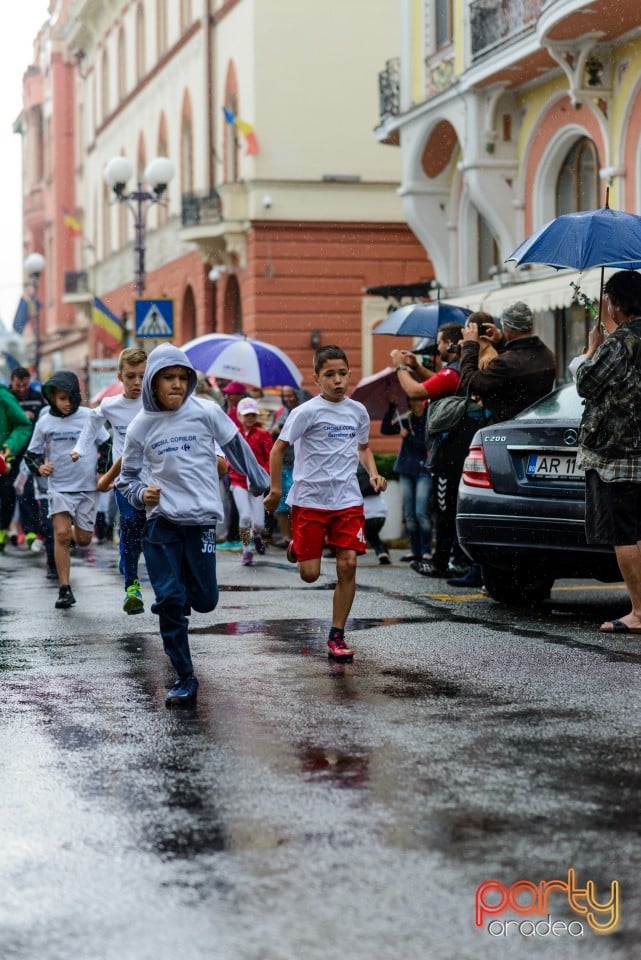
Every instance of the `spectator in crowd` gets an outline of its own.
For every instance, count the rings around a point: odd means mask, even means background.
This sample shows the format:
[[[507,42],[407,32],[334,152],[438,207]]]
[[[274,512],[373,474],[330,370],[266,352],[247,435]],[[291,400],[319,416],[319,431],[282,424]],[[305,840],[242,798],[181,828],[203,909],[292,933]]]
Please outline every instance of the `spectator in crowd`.
[[[410,546],[410,561],[413,569],[420,572],[420,565],[431,560],[432,527],[431,516],[432,492],[432,478],[427,469],[426,428],[427,419],[426,400],[416,397],[409,400],[409,412],[398,415],[397,404],[393,399],[381,422],[381,434],[386,435],[401,435],[400,449],[393,468],[399,477],[405,527]]]
[[[0,385],[0,552],[4,552],[9,536],[9,530],[13,517],[16,500],[16,491],[14,487],[18,468],[12,469],[12,461],[21,456],[30,440],[33,430],[33,421],[23,409],[12,391],[4,386]]]
[[[243,548],[241,562],[246,567],[253,563],[252,543],[258,555],[264,555],[266,551],[264,537],[265,509],[262,495],[254,496],[248,488],[246,476],[229,464],[229,473],[231,491],[239,516],[239,532]],[[250,397],[244,397],[238,404],[238,415],[241,422],[241,434],[251,449],[259,465],[269,472],[271,450],[274,442],[269,432],[258,425],[259,409],[258,401]]]
[[[375,490],[372,486],[367,471],[359,461],[357,469],[357,477],[363,498],[363,507],[365,520],[364,527],[366,542],[374,549],[379,565],[389,565],[391,561],[388,547],[380,536],[388,513],[387,506],[383,493]]]
[[[533,316],[529,307],[522,301],[516,301],[505,310],[501,318],[502,332],[487,314],[472,314],[467,320],[463,333],[461,348],[461,379],[460,392],[468,391],[481,400],[488,413],[490,422],[495,423],[511,418],[551,390],[555,379],[555,360],[553,354],[533,332]],[[471,587],[483,585],[479,564],[473,564],[467,574],[455,581],[448,581],[454,585]]]
[[[245,396],[247,392],[245,384],[238,381],[230,381],[222,390],[225,400],[225,411],[238,428],[240,425],[240,421],[237,412],[237,407],[240,400]]]
[[[291,512],[286,500],[293,482],[294,452],[294,445],[288,445],[283,452],[281,483],[282,494],[279,502],[275,510],[275,515],[280,536],[279,545],[286,547],[291,539]],[[281,397],[282,405],[275,413],[271,431],[271,435],[274,440],[278,439],[290,412],[303,402],[304,392],[289,386],[284,386],[281,391]]]
[[[577,465],[586,471],[586,538],[589,543],[612,546],[631,601],[631,611],[618,619],[603,622],[601,632],[621,634],[641,634],[641,376],[641,275],[633,271],[623,270],[611,275],[604,287],[604,297],[607,304],[606,337],[598,323],[590,332],[587,351],[573,362],[578,392],[586,401],[580,429]]]
[[[425,561],[421,559],[415,569],[424,576],[444,578],[461,576],[468,570],[469,562],[459,545],[456,536],[456,504],[458,485],[462,469],[459,445],[444,445],[440,448],[438,461],[428,465],[433,479],[435,518],[435,532],[434,549],[431,560]],[[460,383],[459,343],[463,329],[459,323],[447,323],[438,328],[437,347],[441,365],[439,371],[427,371],[428,375],[423,381],[416,381],[413,372],[418,366],[417,358],[409,351],[393,350],[391,354],[392,363],[396,368],[400,385],[410,399],[435,400],[456,394]]]
[[[225,407],[225,400],[222,391],[218,385],[213,385],[209,379],[204,373],[197,372],[198,379],[195,391],[195,396],[199,398],[214,401],[220,406]]]
[[[478,325],[469,318],[463,331],[460,358],[461,392],[468,390],[479,398],[490,413],[490,422],[495,423],[510,419],[519,412],[550,392],[554,385],[556,368],[554,355],[533,331],[533,315],[529,307],[522,301],[517,301],[506,308],[501,318],[501,331],[496,325],[486,324],[482,335]],[[499,354],[484,370],[479,368],[479,356],[482,345],[491,343]]]
[[[35,495],[35,482],[33,474],[28,471],[17,497],[20,522],[25,539],[25,543],[28,549],[41,548],[41,543],[38,539],[38,532],[44,533],[40,520],[38,504]],[[41,410],[47,405],[41,393],[31,385],[31,376],[29,370],[24,367],[16,367],[11,372],[9,389],[31,422],[31,433]],[[15,485],[23,457],[23,451],[13,459],[9,476]],[[7,496],[7,512],[11,498],[11,494],[7,486],[2,488],[2,497]]]
[[[242,546],[240,539],[238,511],[230,490],[230,479],[228,473],[220,477],[220,484],[224,516],[224,532],[220,535],[217,549],[222,551],[231,550],[241,550]],[[246,385],[239,381],[229,381],[221,389],[224,400],[224,410],[239,430],[241,425],[237,412],[238,403],[246,394]]]

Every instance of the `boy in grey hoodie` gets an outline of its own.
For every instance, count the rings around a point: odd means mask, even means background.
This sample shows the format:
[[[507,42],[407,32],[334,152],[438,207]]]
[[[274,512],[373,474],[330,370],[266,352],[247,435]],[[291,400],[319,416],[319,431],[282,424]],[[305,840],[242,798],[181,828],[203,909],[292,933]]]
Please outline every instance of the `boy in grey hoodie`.
[[[194,675],[188,639],[188,618],[192,608],[201,613],[215,609],[219,598],[216,576],[216,521],[224,519],[218,481],[216,443],[220,445],[234,467],[247,476],[250,490],[257,496],[269,488],[269,479],[234,424],[217,405],[194,397],[198,375],[184,352],[169,344],[163,344],[150,352],[141,392],[143,408],[127,429],[120,476],[115,485],[132,506],[146,509],[147,522],[141,543],[156,601],[150,609],[159,616],[159,624],[165,650],[178,676],[166,696],[167,707],[189,705],[195,701],[199,682]]]

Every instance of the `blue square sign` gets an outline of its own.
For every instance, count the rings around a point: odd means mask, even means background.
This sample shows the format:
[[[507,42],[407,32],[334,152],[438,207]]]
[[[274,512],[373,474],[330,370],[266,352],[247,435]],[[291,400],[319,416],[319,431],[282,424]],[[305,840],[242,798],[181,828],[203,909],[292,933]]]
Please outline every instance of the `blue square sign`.
[[[143,338],[170,339],[174,334],[173,301],[166,299],[158,300],[136,300],[135,305],[135,336],[139,339]]]

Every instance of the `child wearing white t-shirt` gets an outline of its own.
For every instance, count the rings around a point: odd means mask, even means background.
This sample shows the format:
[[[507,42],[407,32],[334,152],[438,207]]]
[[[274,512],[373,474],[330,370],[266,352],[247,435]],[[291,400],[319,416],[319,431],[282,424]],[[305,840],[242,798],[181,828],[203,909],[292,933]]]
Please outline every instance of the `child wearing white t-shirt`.
[[[369,475],[372,486],[377,493],[386,489],[386,481],[378,473],[369,443],[369,416],[364,406],[346,397],[350,374],[348,359],[340,347],[334,345],[320,348],[314,356],[314,382],[320,387],[320,395],[292,409],[272,450],[270,461],[271,489],[265,500],[265,508],[272,513],[280,499],[283,454],[289,444],[293,444],[295,452],[293,484],[286,501],[292,508],[292,540],[287,551],[288,559],[298,563],[299,574],[305,582],[314,583],[320,575],[322,551],[325,542],[336,551],[337,584],[334,592],[332,624],[328,640],[329,656],[339,660],[351,660],[355,652],[345,643],[344,629],[355,596],[357,556],[365,552],[363,500],[356,474],[359,458]]]

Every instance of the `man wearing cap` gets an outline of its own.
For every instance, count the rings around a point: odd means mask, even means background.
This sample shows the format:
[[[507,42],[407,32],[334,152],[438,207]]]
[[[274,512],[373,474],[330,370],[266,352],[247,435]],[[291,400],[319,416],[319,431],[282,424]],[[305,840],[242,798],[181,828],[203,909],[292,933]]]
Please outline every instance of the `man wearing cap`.
[[[522,301],[516,301],[506,308],[501,318],[502,333],[496,325],[484,324],[484,337],[480,336],[477,323],[466,324],[463,330],[460,367],[461,379],[459,394],[469,389],[471,393],[478,396],[491,414],[490,422],[495,423],[509,419],[551,391],[554,385],[556,370],[554,355],[537,336],[533,335],[533,315],[529,307]],[[483,370],[479,369],[480,345],[489,341],[498,350],[498,356]]]

